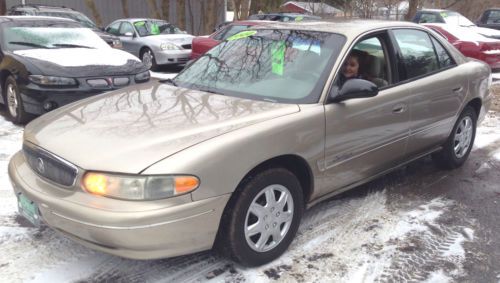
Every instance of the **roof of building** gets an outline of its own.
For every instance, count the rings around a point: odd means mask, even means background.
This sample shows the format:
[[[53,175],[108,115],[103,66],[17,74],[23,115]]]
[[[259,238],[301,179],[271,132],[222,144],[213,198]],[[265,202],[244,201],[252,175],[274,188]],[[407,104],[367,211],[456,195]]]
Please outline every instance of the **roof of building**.
[[[343,11],[341,10],[324,3],[318,2],[307,2],[293,1],[289,1],[281,5],[282,7],[287,5],[290,4],[294,5],[312,14],[333,14],[342,13]]]

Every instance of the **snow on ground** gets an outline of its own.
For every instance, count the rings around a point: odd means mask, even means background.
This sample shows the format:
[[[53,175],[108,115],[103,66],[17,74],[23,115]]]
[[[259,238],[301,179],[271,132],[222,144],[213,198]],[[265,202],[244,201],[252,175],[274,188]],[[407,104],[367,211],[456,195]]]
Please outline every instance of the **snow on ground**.
[[[156,72],[150,71],[151,77],[154,78],[161,80],[170,79],[176,76],[178,74],[176,73],[166,73]]]
[[[469,224],[451,224],[441,219],[449,215],[456,204],[452,201],[440,197],[429,200],[420,200],[404,207],[395,207],[388,204],[388,187],[376,188],[365,194],[326,201],[306,212],[295,240],[284,255],[272,263],[256,268],[247,268],[237,265],[211,252],[205,252],[169,259],[149,261],[137,261],[125,259],[90,250],[71,241],[46,227],[39,229],[33,228],[17,214],[16,199],[11,190],[7,174],[7,161],[21,146],[22,128],[13,125],[0,116],[0,275],[2,282],[113,282],[117,281],[132,282],[208,281],[213,282],[238,281],[260,282],[279,281],[336,282],[413,281],[436,282],[451,282],[464,277],[465,244],[476,240],[474,220],[463,222]],[[498,116],[491,114],[477,131],[477,146],[474,150],[498,145],[500,141],[500,122]]]

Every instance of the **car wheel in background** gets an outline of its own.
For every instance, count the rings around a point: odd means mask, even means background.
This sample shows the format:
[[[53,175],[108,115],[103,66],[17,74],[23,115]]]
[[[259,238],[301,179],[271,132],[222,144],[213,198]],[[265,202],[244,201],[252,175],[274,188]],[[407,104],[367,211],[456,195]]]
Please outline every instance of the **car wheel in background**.
[[[302,189],[299,181],[293,173],[283,168],[272,168],[250,177],[243,181],[233,195],[224,213],[216,246],[225,254],[241,264],[248,266],[256,266],[264,264],[277,258],[287,249],[296,234],[304,208]]]
[[[154,54],[151,49],[147,48],[144,48],[141,53],[140,59],[147,68],[154,71],[155,70],[156,70],[158,66],[157,66]]]
[[[470,106],[466,106],[459,117],[448,140],[446,141],[442,150],[432,155],[433,159],[437,164],[439,166],[446,169],[452,169],[460,167],[465,162],[469,155],[474,142],[476,131],[477,115],[474,109]]]
[[[24,124],[34,117],[30,114],[24,111],[24,105],[15,80],[11,75],[6,80],[4,85],[5,101],[7,112],[12,122],[16,124]]]

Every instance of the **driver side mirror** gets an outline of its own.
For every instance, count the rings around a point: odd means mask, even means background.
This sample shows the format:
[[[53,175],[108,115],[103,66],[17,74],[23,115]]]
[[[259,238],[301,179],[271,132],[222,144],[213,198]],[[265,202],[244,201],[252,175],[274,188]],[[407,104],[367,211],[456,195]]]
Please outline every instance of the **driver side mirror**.
[[[350,99],[359,98],[367,98],[376,96],[379,92],[379,88],[373,83],[367,80],[359,79],[349,79],[344,83],[338,91],[331,91],[330,96],[330,100],[334,102],[338,102]]]
[[[124,35],[124,36],[129,37],[135,38],[136,37],[135,33],[131,32],[126,32]]]

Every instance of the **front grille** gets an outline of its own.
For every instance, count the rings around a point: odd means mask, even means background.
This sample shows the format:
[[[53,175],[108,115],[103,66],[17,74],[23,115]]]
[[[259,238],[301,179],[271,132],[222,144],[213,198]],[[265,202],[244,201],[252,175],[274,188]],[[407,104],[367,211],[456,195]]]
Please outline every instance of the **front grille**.
[[[178,58],[177,61],[180,62],[188,62],[189,60],[189,58]]]
[[[185,49],[192,49],[192,45],[190,44],[186,44],[184,45],[180,45]]]
[[[52,154],[39,148],[28,146],[24,143],[23,148],[23,153],[31,169],[41,176],[60,185],[68,187],[74,185],[77,176],[78,170],[75,166]]]

